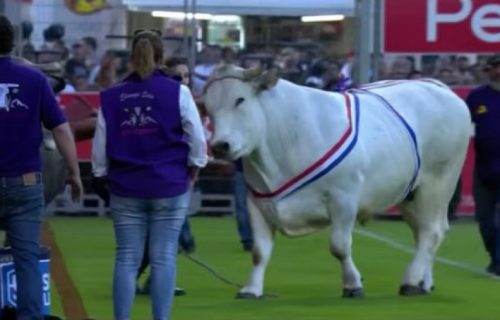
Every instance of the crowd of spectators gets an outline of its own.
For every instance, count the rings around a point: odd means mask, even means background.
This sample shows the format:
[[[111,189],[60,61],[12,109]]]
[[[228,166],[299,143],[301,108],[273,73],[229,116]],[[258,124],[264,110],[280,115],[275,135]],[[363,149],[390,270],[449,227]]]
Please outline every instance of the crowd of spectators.
[[[316,46],[272,46],[243,50],[236,52],[229,48],[207,45],[198,53],[196,66],[193,73],[193,87],[195,95],[200,93],[202,85],[215,66],[222,61],[238,64],[245,68],[260,65],[266,68],[277,67],[281,73],[281,77],[299,84],[327,90],[341,90],[339,83],[352,75],[354,52],[343,55],[333,55],[328,51]],[[65,29],[62,24],[53,24],[43,31],[44,42],[38,49],[32,45],[30,39],[33,28],[31,24],[23,23],[22,55],[29,60],[38,63],[61,63],[68,84],[63,92],[89,91],[105,89],[130,72],[129,57],[122,51],[99,48],[100,44],[93,37],[85,37],[69,45],[64,41]],[[378,80],[393,79],[407,79],[423,77],[436,78],[451,86],[458,85],[477,85],[484,82],[482,67],[487,56],[478,56],[473,59],[465,55],[430,55],[418,56],[419,61],[415,61],[415,56],[391,55],[382,56],[377,67]]]
[[[463,55],[421,55],[420,68],[417,68],[417,64],[413,56],[403,56],[399,55],[392,59],[392,63],[388,63],[388,59],[382,59],[379,68],[379,74],[381,79],[401,79],[421,77],[427,77],[439,79],[446,84],[451,86],[464,85],[476,85],[484,82],[484,76],[483,67],[488,56],[477,56],[474,62],[469,56]]]
[[[64,41],[65,31],[64,25],[58,24],[53,24],[43,31],[43,35],[44,41],[39,48],[35,48],[30,40],[33,29],[31,23],[23,23],[22,30],[23,42],[17,50],[23,57],[35,63],[44,64],[59,64],[67,84],[63,92],[89,91],[105,89],[129,73],[128,57],[122,55],[124,51],[110,50],[99,50],[99,44],[95,38],[91,37],[84,37],[77,41],[69,45]]]

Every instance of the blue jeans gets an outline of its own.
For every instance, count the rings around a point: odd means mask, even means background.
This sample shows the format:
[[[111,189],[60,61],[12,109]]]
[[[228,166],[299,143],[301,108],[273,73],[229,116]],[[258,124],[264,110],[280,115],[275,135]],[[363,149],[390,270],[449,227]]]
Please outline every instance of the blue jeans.
[[[190,226],[188,218],[186,217],[180,231],[179,240],[179,245],[185,252],[191,253],[195,246],[193,237],[190,230]],[[149,244],[145,244],[143,255],[140,266],[139,266],[136,278],[139,279],[146,270],[150,263],[149,256]],[[146,235],[146,241],[150,241],[148,235]]]
[[[500,203],[500,182],[496,185],[488,185],[475,174],[473,190],[476,210],[476,220],[478,221],[480,233],[485,247],[491,259],[491,265],[500,265],[500,213],[496,210],[496,206]]]
[[[130,319],[130,313],[133,303],[136,285],[136,274],[142,260],[146,237],[149,232],[149,251],[151,266],[151,287],[153,320],[168,320],[171,311],[175,285],[177,248],[180,230],[188,211],[190,196],[190,192],[172,198],[152,199],[127,198],[111,195],[110,207],[114,225],[116,242],[116,254],[113,285],[114,320],[123,320]]]
[[[35,173],[35,180],[25,184],[22,177],[0,177],[0,221],[6,230],[7,238],[11,246],[15,267],[17,286],[17,319],[24,320],[34,320],[42,319],[42,288],[41,275],[39,269],[40,240],[41,218],[44,206],[43,191],[40,173]]]
[[[247,189],[243,174],[241,171],[235,171],[234,178],[234,190],[236,215],[237,227],[241,242],[245,245],[251,246],[253,243],[252,229],[251,228],[247,206]]]

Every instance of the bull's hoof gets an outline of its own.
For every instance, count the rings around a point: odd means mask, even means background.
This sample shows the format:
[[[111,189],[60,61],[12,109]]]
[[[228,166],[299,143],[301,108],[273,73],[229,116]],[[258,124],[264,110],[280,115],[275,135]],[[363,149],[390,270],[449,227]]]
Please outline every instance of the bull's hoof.
[[[404,296],[415,296],[426,295],[430,293],[423,288],[424,287],[405,284],[400,286],[399,295]]]
[[[342,298],[363,298],[364,296],[364,291],[362,287],[358,288],[344,288],[343,291]]]
[[[257,295],[253,293],[243,292],[238,292],[235,297],[235,299],[241,299],[252,300],[259,299],[262,297]]]

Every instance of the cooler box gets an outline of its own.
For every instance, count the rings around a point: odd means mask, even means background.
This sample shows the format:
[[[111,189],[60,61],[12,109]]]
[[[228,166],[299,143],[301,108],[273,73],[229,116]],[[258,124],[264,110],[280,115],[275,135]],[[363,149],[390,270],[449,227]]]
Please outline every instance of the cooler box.
[[[2,247],[0,250],[0,309],[7,305],[12,306],[16,306],[16,276],[14,268],[13,258],[11,254],[11,249],[8,247]],[[41,247],[39,261],[39,269],[41,273],[43,290],[43,314],[50,314],[50,308],[50,250],[46,247]]]

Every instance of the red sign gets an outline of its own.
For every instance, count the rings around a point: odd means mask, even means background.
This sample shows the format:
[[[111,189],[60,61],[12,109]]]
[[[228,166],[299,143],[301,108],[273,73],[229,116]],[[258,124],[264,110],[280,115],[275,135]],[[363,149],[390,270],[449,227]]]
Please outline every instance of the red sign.
[[[384,52],[438,53],[443,52],[487,52],[491,53],[500,51],[500,0],[495,0],[385,0],[384,9]]]
[[[80,120],[87,117],[93,111],[97,110],[100,105],[99,96],[99,92],[84,92],[82,93],[59,94],[58,98],[61,108],[64,110],[69,121]],[[90,161],[91,157],[91,141],[89,140],[79,142],[76,144],[78,157],[80,161]]]

